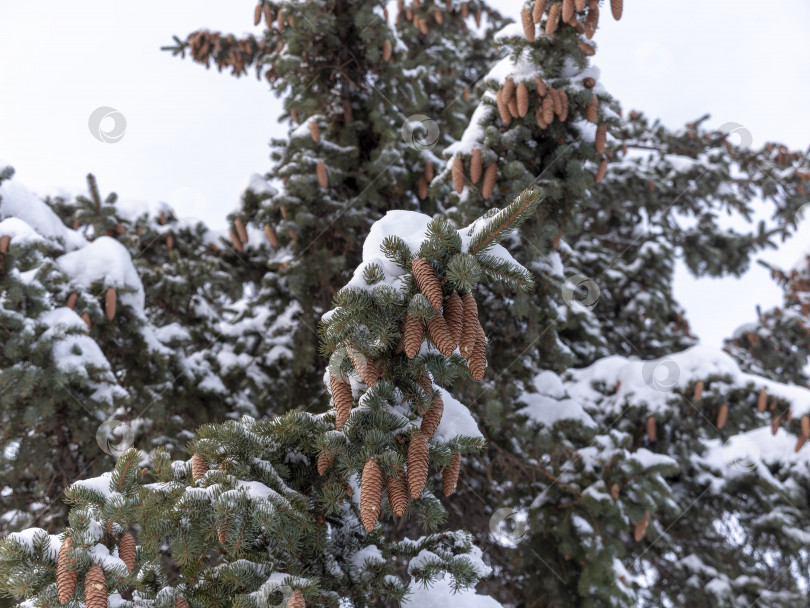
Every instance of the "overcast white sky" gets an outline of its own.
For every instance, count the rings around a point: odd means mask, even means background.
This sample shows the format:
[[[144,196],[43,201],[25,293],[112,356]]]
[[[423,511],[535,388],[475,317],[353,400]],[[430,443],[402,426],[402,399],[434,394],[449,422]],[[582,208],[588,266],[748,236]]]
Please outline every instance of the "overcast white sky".
[[[125,200],[169,203],[182,215],[199,217],[215,227],[223,227],[225,215],[235,206],[250,174],[269,170],[269,138],[284,135],[286,127],[277,122],[281,105],[255,77],[236,79],[179,59],[159,50],[175,34],[181,36],[202,27],[240,34],[252,30],[253,0],[142,0],[136,4],[98,0],[75,2],[40,0],[36,2],[5,2],[0,15],[0,37],[4,60],[0,64],[0,157],[15,167],[19,181],[40,194],[83,191],[87,172],[96,173],[103,193],[114,190]],[[616,24],[604,9],[595,62],[602,70],[602,81],[626,109],[639,109],[676,127],[709,111],[714,126],[736,121],[751,131],[755,145],[776,140],[806,151],[810,142],[810,40],[805,27],[810,21],[810,4],[805,0],[781,0],[765,4],[756,0],[625,0],[624,17]],[[718,346],[739,324],[753,320],[755,303],[767,307],[780,303],[781,294],[758,265],[741,279],[695,281],[685,271],[677,273],[676,294],[686,306],[693,327],[707,344]],[[98,106],[110,106],[125,115],[127,132],[115,145],[99,142],[89,133],[88,118]],[[810,219],[802,225],[801,235],[762,257],[789,267],[810,244]],[[497,3],[500,10],[517,19],[522,2],[507,0]]]

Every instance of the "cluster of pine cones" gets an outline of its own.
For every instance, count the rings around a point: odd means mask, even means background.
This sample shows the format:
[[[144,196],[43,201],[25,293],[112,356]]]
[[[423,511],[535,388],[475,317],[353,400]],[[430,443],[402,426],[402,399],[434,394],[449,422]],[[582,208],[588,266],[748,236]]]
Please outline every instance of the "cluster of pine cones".
[[[418,257],[411,265],[416,286],[432,305],[434,312],[426,324],[422,319],[408,315],[405,321],[402,339],[396,352],[412,359],[419,354],[426,333],[442,355],[449,357],[458,348],[460,353],[468,362],[471,375],[475,380],[482,380],[487,366],[485,333],[478,319],[477,303],[469,291],[462,296],[455,292],[445,298],[437,273],[428,261]],[[377,523],[381,510],[383,487],[387,490],[391,507],[396,516],[401,517],[407,509],[410,498],[417,499],[422,494],[429,472],[429,441],[438,428],[444,411],[444,403],[426,370],[417,378],[417,383],[431,403],[423,416],[420,429],[411,435],[407,456],[407,471],[400,470],[386,479],[378,463],[372,458],[366,461],[361,477],[361,519],[366,530],[371,531]],[[336,428],[341,431],[350,415],[354,400],[350,384],[331,373],[330,378],[331,389],[336,412]],[[371,387],[376,386],[380,373],[378,366],[347,344],[347,352],[354,368],[364,383]],[[454,453],[450,462],[444,469],[442,484],[444,493],[447,497],[454,492],[458,481],[461,459],[460,453]],[[334,457],[322,452],[318,459],[318,473],[324,475],[334,461]]]
[[[576,29],[578,33],[587,35],[588,40],[592,38],[598,26],[599,14],[599,0],[563,0],[556,2],[552,2],[549,7],[545,30],[546,35],[553,35],[561,24],[566,24]],[[524,8],[521,15],[525,36],[531,42],[535,41],[536,30],[535,25],[540,23],[546,11],[547,0],[536,0],[532,10]],[[617,21],[621,18],[623,10],[623,0],[610,0],[612,14]],[[578,19],[578,14],[586,14],[584,26]],[[587,54],[593,53],[582,49]]]
[[[219,71],[230,66],[234,75],[239,76],[247,74],[247,67],[254,63],[255,58],[270,52],[267,46],[263,40],[236,39],[234,35],[223,36],[218,32],[211,32],[203,30],[191,34],[188,38],[189,49],[194,60],[209,67],[212,58]]]
[[[56,575],[58,601],[63,605],[67,603],[73,595],[78,582],[78,572],[75,568],[76,560],[70,554],[73,547],[72,538],[68,537],[63,542],[58,553]],[[84,586],[84,601],[87,608],[107,608],[108,602],[108,596],[105,576],[102,569],[98,564],[94,564],[85,575]],[[119,539],[118,552],[119,558],[124,562],[130,575],[134,570],[136,555],[136,546],[134,537],[130,533],[126,533]],[[188,608],[188,604],[179,607],[176,602],[175,608]]]
[[[422,7],[421,0],[413,0],[412,6],[404,7],[404,0],[398,0],[398,11],[396,21],[396,25],[400,25],[403,15],[407,21],[412,21],[414,27],[420,31],[423,35],[427,35],[429,31],[429,21],[424,17],[419,15],[416,11]],[[434,23],[440,26],[444,23],[445,13],[453,16],[460,15],[462,19],[461,26],[463,33],[467,33],[468,29],[465,21],[468,17],[470,13],[469,7],[467,2],[462,2],[458,10],[453,9],[452,0],[445,0],[446,10],[444,11],[437,7],[434,8],[432,15]],[[474,12],[473,16],[477,27],[481,26],[482,11],[479,9]],[[488,13],[490,8],[486,8]]]

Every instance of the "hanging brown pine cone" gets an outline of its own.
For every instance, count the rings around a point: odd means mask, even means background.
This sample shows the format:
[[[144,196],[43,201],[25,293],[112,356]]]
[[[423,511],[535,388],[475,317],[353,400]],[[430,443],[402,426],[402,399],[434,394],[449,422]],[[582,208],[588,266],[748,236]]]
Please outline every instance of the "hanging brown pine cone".
[[[594,87],[596,83],[595,79],[591,77],[587,77],[582,80],[584,88],[590,89],[594,88]]]
[[[599,17],[599,11],[598,7],[589,7],[588,13],[586,18],[585,27],[585,34],[588,39],[592,39],[594,35],[598,25]]]
[[[129,573],[133,572],[136,560],[136,545],[134,537],[130,533],[126,533],[120,538],[118,550],[119,557],[125,564]]]
[[[71,309],[74,309],[78,296],[77,292],[72,292],[69,296],[66,303],[66,306]]]
[[[480,27],[481,24],[482,12],[480,9],[475,12],[474,16],[475,24],[476,22],[476,27]]]
[[[301,590],[297,589],[293,593],[288,600],[285,608],[306,608],[305,601]]]
[[[6,254],[10,245],[11,236],[7,235],[2,235],[0,238],[0,254]]]
[[[108,604],[108,598],[106,580],[103,572],[101,568],[98,564],[94,564],[87,573],[85,578],[84,585],[85,604],[86,608],[107,608]]]
[[[57,582],[57,593],[60,604],[64,604],[68,602],[73,594],[77,583],[78,573],[75,569],[69,567],[75,563],[75,558],[70,558],[68,554],[72,548],[72,538],[68,537],[64,541],[61,546],[58,554],[56,578]]]
[[[561,6],[559,2],[554,2],[556,3],[552,4],[549,10],[546,26],[545,30],[547,35],[552,35],[556,30],[559,24],[561,11]]]
[[[535,80],[536,89],[539,96],[542,97],[546,95],[547,91],[547,87],[544,81],[539,77],[535,77],[534,82]]]
[[[386,481],[389,503],[394,513],[397,517],[402,517],[407,509],[409,500],[408,489],[406,484],[404,471],[401,468],[397,473],[397,477],[389,476]]]
[[[772,435],[776,435],[780,425],[780,415],[776,415],[772,417],[771,428]]]
[[[353,401],[352,392],[350,384],[341,380],[337,376],[330,374],[330,383],[336,411],[336,430],[342,430],[345,423],[348,419],[351,412]]]
[[[487,199],[492,195],[497,179],[497,163],[492,163],[486,170],[484,176],[482,188],[482,198]]]
[[[554,103],[552,94],[547,94],[543,99],[542,106],[543,118],[546,125],[550,125],[553,121],[554,117]]]
[[[720,408],[718,413],[717,420],[717,428],[722,429],[725,425],[728,419],[729,407],[727,404],[723,404]]]
[[[516,97],[515,96],[509,101],[508,105],[508,109],[512,118],[516,118],[520,116],[519,115]]]
[[[244,250],[243,244],[236,233],[233,229],[229,229],[229,235],[231,240],[234,248],[239,252],[243,252]],[[168,244],[168,238],[167,240],[167,246]]]
[[[434,167],[432,161],[425,161],[424,170],[424,176],[427,182],[427,183],[431,183],[434,178]]]
[[[646,423],[646,429],[648,440],[651,442],[655,442],[657,437],[657,426],[656,419],[652,416],[648,416]]]
[[[457,452],[453,454],[453,455],[450,463],[444,468],[442,481],[443,491],[446,497],[450,496],[455,490],[458,482],[461,460],[461,454]]]
[[[381,507],[383,480],[382,472],[377,462],[372,459],[368,459],[363,469],[361,480],[361,497],[360,501],[361,519],[364,527],[369,533],[373,530],[379,518]]]
[[[423,491],[427,479],[429,468],[429,447],[427,437],[420,431],[416,431],[412,436],[408,449],[407,462],[407,478],[410,496],[414,499],[418,499]]]
[[[466,292],[462,298],[463,312],[462,327],[462,331],[459,343],[459,349],[461,354],[465,359],[469,360],[472,355],[478,331],[479,322],[478,317],[477,304],[474,297],[471,292]]]
[[[314,143],[320,143],[320,129],[318,123],[314,120],[309,120],[309,129],[311,137]]]
[[[545,129],[548,125],[544,120],[542,107],[538,107],[535,112],[536,123],[540,129]]]
[[[417,194],[420,200],[424,200],[427,196],[427,183],[424,176],[419,178],[417,186]]]
[[[574,15],[574,0],[562,0],[562,5],[561,16],[562,20],[566,23],[572,19]]]
[[[254,10],[254,26],[258,26],[261,20],[262,14],[262,4],[257,4]]]
[[[453,336],[443,316],[437,312],[427,321],[427,331],[429,336],[441,354],[445,356],[450,356],[458,345],[453,341]]]
[[[441,309],[443,302],[442,288],[436,272],[428,261],[422,258],[416,258],[412,263],[412,271],[417,287],[420,291],[428,300],[437,312]]]
[[[453,292],[449,298],[445,301],[444,308],[444,316],[454,342],[457,346],[461,338],[463,323],[463,304],[461,299],[456,292]]]
[[[191,466],[192,479],[195,481],[200,479],[205,476],[205,475],[209,469],[207,464],[204,459],[200,454],[196,453],[192,455]]]
[[[535,39],[535,24],[533,20],[532,14],[528,8],[524,7],[521,12],[521,16],[524,33],[526,38],[529,42],[533,42]]]
[[[806,415],[803,415],[800,423],[802,436],[807,437],[805,438],[810,438],[810,416]]]
[[[420,318],[407,315],[403,333],[403,341],[404,351],[411,360],[419,353],[424,337],[424,323]]]
[[[512,118],[507,105],[503,99],[503,91],[499,90],[496,94],[496,104],[498,109],[499,115],[503,123],[507,125],[511,123]]]
[[[608,163],[607,159],[603,159],[600,164],[598,168],[597,172],[595,176],[595,182],[600,183],[606,174]]]
[[[506,80],[502,89],[503,101],[508,104],[512,101],[515,93],[516,87],[513,77],[509,76]]]
[[[702,400],[703,393],[704,389],[704,382],[701,380],[696,383],[694,389],[694,400],[698,402]]]
[[[89,331],[92,327],[92,324],[90,316],[88,312],[84,312],[83,314],[82,312],[81,318],[85,323]]]
[[[451,171],[453,184],[455,191],[459,194],[463,191],[464,185],[464,171],[463,162],[460,157],[456,157],[453,162]]]
[[[766,390],[763,389],[760,393],[758,399],[757,410],[760,412],[764,412],[766,408],[768,395]]]
[[[614,483],[611,488],[610,493],[612,497],[614,500],[618,500],[620,495],[620,488],[618,483]]]
[[[517,105],[518,113],[520,117],[525,117],[528,112],[529,104],[529,96],[528,89],[525,84],[521,82],[518,86],[516,91]]]
[[[636,524],[634,532],[634,538],[636,542],[641,541],[645,534],[650,521],[650,517],[649,513],[645,511],[643,518]]]
[[[535,0],[532,15],[534,23],[540,23],[543,13],[544,15],[546,4],[546,0]]]
[[[597,152],[601,154],[604,152],[606,143],[607,128],[606,125],[603,123],[598,125],[596,132],[594,144]]]
[[[326,189],[328,186],[328,176],[326,167],[323,161],[318,161],[316,168],[316,174],[319,186],[323,189]]]
[[[330,467],[334,460],[334,457],[327,455],[326,451],[320,451],[317,462],[317,470],[319,475],[323,476]]]
[[[575,0],[575,8],[577,12],[584,12],[587,4],[587,0]]]
[[[391,58],[393,49],[392,45],[390,41],[386,39],[383,45],[383,50],[382,57],[384,62],[389,62]]]
[[[235,228],[240,239],[244,243],[248,243],[248,234],[246,230],[246,227],[244,223],[241,218],[236,218],[234,222]]]
[[[481,151],[479,148],[475,148],[472,153],[470,164],[470,182],[476,185],[481,178],[482,172],[482,160]]]
[[[560,99],[561,107],[561,113],[559,117],[561,121],[566,122],[569,110],[569,101],[567,93],[561,88],[558,92],[558,98]]]
[[[619,21],[622,15],[623,7],[623,0],[610,0],[612,14],[615,20]]]
[[[272,27],[273,21],[273,17],[271,7],[268,5],[264,5],[263,12],[267,28]]]
[[[273,248],[278,248],[279,244],[278,238],[274,229],[271,224],[268,223],[264,225],[264,232],[267,239],[270,244]]]
[[[578,46],[579,50],[586,56],[592,56],[596,53],[594,47],[587,43],[581,42]]]
[[[430,408],[423,417],[420,429],[429,440],[434,434],[440,424],[444,409],[444,404],[440,393],[437,391],[432,398]]]
[[[175,600],[174,607],[175,608],[190,608],[188,601],[185,598],[181,596],[177,596]]]
[[[586,119],[590,122],[597,123],[598,119],[599,100],[597,95],[593,93],[591,100],[588,104],[586,108]]]
[[[346,347],[348,355],[356,372],[364,383],[371,387],[376,386],[379,373],[374,362],[352,346],[347,343]]]
[[[105,297],[105,311],[107,319],[111,322],[114,318],[116,313],[116,306],[117,300],[116,291],[113,287],[109,287],[106,292]]]
[[[469,358],[468,363],[471,375],[474,380],[479,381],[483,379],[487,365],[486,354],[486,339],[484,331],[479,322],[478,324],[476,339],[472,354]]]

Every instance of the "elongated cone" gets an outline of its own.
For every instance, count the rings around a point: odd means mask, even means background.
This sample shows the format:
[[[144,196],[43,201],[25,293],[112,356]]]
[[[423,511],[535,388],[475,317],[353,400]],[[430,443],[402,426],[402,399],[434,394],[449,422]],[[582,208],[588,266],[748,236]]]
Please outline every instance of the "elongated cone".
[[[88,312],[84,312],[83,314],[82,312],[81,318],[85,323],[89,331],[92,327],[92,323]]]
[[[69,296],[67,302],[66,301],[66,306],[71,309],[74,309],[76,302],[77,302],[78,294],[74,292],[72,292]]]
[[[497,163],[492,163],[485,171],[482,189],[482,198],[487,199],[492,195],[497,179]]]
[[[229,232],[230,238],[234,248],[239,252],[242,252],[244,249],[242,241],[239,238],[236,232],[232,228]]]
[[[704,388],[704,382],[701,380],[696,383],[694,389],[694,400],[700,402],[702,399]]]
[[[306,608],[305,600],[301,591],[297,588],[287,601],[286,608]]]
[[[181,596],[177,596],[175,600],[174,607],[175,608],[190,608],[189,604],[185,598]]]
[[[623,0],[610,0],[612,14],[615,20],[620,20],[622,15],[623,7]]]
[[[429,468],[429,447],[427,437],[420,431],[416,431],[412,436],[408,449],[407,462],[407,478],[410,496],[414,499],[418,499],[424,488],[427,479]]]
[[[116,313],[116,306],[117,300],[116,291],[113,287],[109,287],[106,292],[105,297],[105,310],[106,316],[111,322],[114,318]]]
[[[590,122],[597,123],[598,119],[599,100],[597,95],[594,93],[591,99],[586,108],[586,119]]]
[[[455,490],[457,486],[460,471],[461,457],[459,452],[454,453],[451,461],[444,470],[442,479],[443,491],[446,497],[451,495]]]
[[[514,95],[513,98],[509,101],[508,105],[508,109],[513,119],[519,117],[518,107],[516,98]]]
[[[459,342],[459,349],[461,354],[465,359],[469,360],[472,355],[478,331],[478,317],[477,304],[474,297],[471,292],[466,292],[462,298],[463,312],[462,332]]]
[[[474,15],[474,19],[476,24],[476,27],[480,27],[481,24],[482,12],[481,10],[477,10]]]
[[[569,110],[569,101],[567,93],[563,90],[561,88],[558,92],[558,96],[560,100],[562,109],[560,116],[560,120],[564,122],[567,118]]]
[[[634,532],[634,538],[636,542],[641,541],[645,534],[650,521],[650,516],[648,512],[645,512],[643,518],[636,524]]]
[[[326,167],[322,160],[317,162],[316,169],[316,174],[319,186],[323,189],[326,189],[328,186],[328,176]]]
[[[101,568],[98,564],[94,564],[87,573],[85,578],[84,585],[85,604],[86,608],[107,608],[108,604],[108,598],[106,580],[103,572]]]
[[[430,183],[434,180],[434,167],[432,161],[425,161],[424,172],[424,176],[427,182]]]
[[[342,430],[344,425],[350,414],[353,402],[351,387],[348,383],[341,380],[337,377],[330,374],[330,382],[333,400],[335,404],[336,414],[336,430]]]
[[[601,154],[605,151],[606,140],[607,130],[606,125],[603,123],[597,126],[594,144],[597,152]]]
[[[728,419],[729,407],[727,404],[723,404],[720,408],[718,413],[717,420],[717,428],[722,429],[725,425]]]
[[[585,34],[588,39],[592,39],[594,35],[598,25],[599,17],[599,11],[598,7],[590,7],[586,18],[585,29]]]
[[[70,569],[69,566],[75,563],[75,559],[69,558],[68,554],[72,547],[72,538],[68,537],[62,544],[58,553],[56,577],[57,583],[57,593],[60,604],[64,604],[68,602],[73,594],[77,583],[78,573],[75,569]]]
[[[452,337],[456,347],[460,342],[463,329],[463,303],[461,298],[455,292],[445,301],[444,308],[444,314],[447,325],[451,332]]]
[[[435,271],[428,261],[422,258],[416,258],[412,264],[412,271],[417,287],[420,291],[428,300],[437,312],[441,309],[443,302],[443,297],[441,284]]]
[[[646,424],[647,435],[650,442],[656,441],[657,433],[657,426],[656,419],[652,416],[648,416]]]
[[[427,328],[428,334],[440,353],[446,356],[451,356],[457,345],[454,341],[452,334],[443,315],[436,313],[427,321]]]
[[[0,254],[6,254],[8,250],[10,243],[11,237],[8,235],[0,236]]]
[[[528,89],[525,84],[521,82],[518,86],[516,92],[518,113],[520,117],[525,117],[528,112],[529,104],[529,96]]]
[[[192,457],[191,465],[192,479],[196,481],[202,478],[206,474],[209,469],[208,465],[200,454],[196,453]]]
[[[267,239],[270,244],[273,248],[278,248],[279,244],[278,238],[274,229],[271,224],[268,223],[264,225],[264,232]]]
[[[425,414],[420,427],[421,431],[425,434],[428,439],[432,437],[440,424],[444,409],[444,403],[440,393],[436,392],[432,398],[430,408]]]
[[[532,15],[534,23],[540,23],[543,13],[544,15],[547,0],[535,0]]]
[[[481,178],[483,172],[481,151],[479,148],[475,148],[472,153],[470,164],[470,180],[473,184],[477,184]]]
[[[262,14],[262,6],[263,5],[259,4],[255,7],[254,12],[254,26],[258,26],[261,20]]]
[[[600,164],[595,177],[595,182],[599,184],[606,174],[608,163],[607,159],[603,159]]]
[[[535,77],[534,81],[536,86],[537,94],[542,98],[547,92],[547,87],[544,81],[539,77]]]
[[[807,438],[801,435],[798,439],[794,449],[796,453],[797,452],[801,449],[807,440]]]
[[[595,50],[593,46],[587,43],[583,42],[578,45],[578,47],[583,54],[587,56],[592,56],[595,54]]]
[[[323,451],[318,455],[317,466],[318,474],[323,476],[329,468],[334,460],[334,458],[328,455]]]
[[[595,79],[591,77],[587,77],[583,79],[583,86],[588,89],[593,89],[596,83]],[[595,122],[595,119],[594,121],[591,122]]]
[[[403,516],[408,506],[409,499],[407,486],[404,472],[401,468],[397,473],[397,477],[389,476],[386,480],[386,484],[388,495],[389,503],[394,513],[397,517]]]
[[[540,129],[544,129],[548,126],[543,117],[542,107],[538,107],[535,112],[536,123]]]
[[[577,12],[584,12],[587,4],[587,0],[575,0],[575,8]]]
[[[427,196],[427,184],[426,180],[424,176],[419,178],[417,186],[417,193],[420,200],[424,200]]]
[[[506,125],[510,124],[512,119],[511,114],[508,109],[508,105],[503,99],[503,91],[499,90],[496,94],[496,102],[501,120]]]
[[[408,315],[405,322],[403,334],[403,341],[404,351],[408,358],[412,359],[419,353],[424,337],[424,324],[421,319]]]
[[[552,95],[547,93],[547,95],[543,98],[542,107],[543,116],[544,122],[548,125],[552,123],[554,118],[554,100]]]
[[[810,438],[810,416],[804,414],[801,419],[801,429],[802,435],[806,438]]]
[[[393,47],[389,40],[385,40],[383,47],[383,51],[382,56],[384,62],[390,61],[392,54]]]
[[[532,14],[528,8],[524,7],[521,12],[521,16],[524,33],[526,38],[529,42],[533,42],[535,39],[535,24],[533,20]]]
[[[469,359],[468,363],[472,378],[478,382],[483,379],[487,365],[486,354],[486,338],[482,326],[478,322],[476,340],[472,354]]]
[[[513,78],[511,76],[506,79],[503,88],[503,101],[507,104],[511,102],[515,94],[516,86]]]
[[[443,14],[441,10],[437,8],[435,9],[434,10],[434,20],[435,20],[437,24],[442,25],[443,23]]]
[[[167,247],[169,250],[173,249],[174,241],[173,237],[171,234],[166,236],[166,243]]]
[[[776,435],[778,431],[780,424],[780,416],[778,415],[774,415],[771,422],[771,427],[772,435]]]
[[[614,500],[618,500],[620,495],[620,488],[618,483],[614,483],[611,488],[610,494]]]
[[[373,361],[369,359],[362,353],[347,343],[347,352],[355,370],[362,380],[370,387],[376,386],[379,373]]]
[[[383,478],[381,469],[374,459],[367,460],[363,469],[361,480],[361,497],[360,502],[361,518],[364,528],[369,532],[373,530],[379,518],[381,508],[381,504],[383,484]]]
[[[757,410],[760,412],[764,412],[767,406],[767,400],[768,396],[767,391],[763,389],[760,393],[758,399]]]
[[[318,123],[314,120],[309,120],[309,127],[311,138],[315,144],[320,142],[320,129]]]
[[[570,21],[574,15],[574,0],[562,0],[562,7],[561,16],[563,21],[566,22]]]
[[[554,112],[558,117],[562,115],[562,103],[557,90],[552,87],[549,87],[548,94],[552,101]]]
[[[120,538],[118,551],[119,553],[119,557],[125,564],[129,573],[133,572],[136,560],[136,545],[134,537],[130,533],[126,533]]]
[[[547,35],[552,35],[556,30],[559,24],[560,19],[561,7],[560,2],[556,2],[550,7],[545,30]]]
[[[452,166],[452,180],[455,191],[460,194],[463,190],[464,186],[464,171],[463,162],[460,157],[456,157]]]
[[[263,10],[265,21],[267,28],[272,27],[273,21],[272,8],[268,5],[264,5]]]

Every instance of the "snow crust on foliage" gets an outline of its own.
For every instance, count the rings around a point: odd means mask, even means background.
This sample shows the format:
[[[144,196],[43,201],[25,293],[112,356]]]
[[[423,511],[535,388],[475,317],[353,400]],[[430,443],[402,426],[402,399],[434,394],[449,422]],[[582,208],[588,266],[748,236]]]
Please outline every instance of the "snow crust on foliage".
[[[473,112],[468,125],[460,139],[450,145],[444,150],[444,154],[453,157],[463,154],[464,155],[471,154],[475,148],[480,146],[480,142],[483,140],[485,123],[490,120],[496,110],[495,106],[487,103],[480,103]],[[482,100],[490,100],[494,105],[495,99],[495,95],[492,91],[488,90],[483,95]]]
[[[381,550],[375,545],[368,545],[355,552],[351,559],[354,566],[358,568],[364,568],[366,561],[372,562],[385,563]]]
[[[46,240],[26,222],[18,218],[11,217],[0,222],[0,236],[4,235],[11,237],[11,245],[26,245],[32,243],[40,243]],[[0,211],[2,211],[2,203],[0,203]]]
[[[526,405],[515,413],[528,417],[537,423],[550,427],[559,422],[565,420],[577,421],[587,427],[597,427],[596,423],[590,415],[586,413],[581,403],[566,396],[562,381],[558,375],[549,371],[543,371],[534,378],[533,383],[536,392],[527,392],[522,394],[519,399],[519,403]]]
[[[34,544],[35,536],[40,537],[44,535],[48,536],[50,543],[48,551],[51,557],[55,559],[61,546],[62,542],[58,535],[50,535],[44,530],[40,528],[30,528],[9,534],[7,538],[12,539],[26,546],[28,551],[32,553]]]
[[[108,498],[112,495],[111,484],[112,472],[106,472],[99,476],[77,481],[72,484],[72,486],[77,486],[89,490],[97,492],[106,498]]]
[[[463,436],[479,438],[483,439],[483,435],[479,429],[475,420],[467,407],[457,400],[447,391],[443,388],[437,387],[444,403],[444,409],[440,423],[433,437],[442,442],[448,441],[457,436]]]
[[[38,233],[47,239],[56,243],[67,251],[82,247],[87,241],[77,232],[67,228],[59,217],[36,195],[14,180],[6,180],[0,186],[0,221],[13,216],[18,218],[30,226]]]
[[[477,594],[474,589],[471,589],[455,592],[445,576],[427,587],[414,583],[409,587],[409,594],[404,602],[403,606],[416,608],[421,607],[446,608],[503,608],[502,604],[490,597]]]
[[[127,249],[113,238],[104,236],[88,244],[80,250],[71,252],[57,258],[56,262],[65,273],[75,282],[89,289],[96,283],[101,283],[105,289],[109,287],[116,288],[119,301],[131,307],[138,317],[144,317],[145,292],[140,278]]]
[[[271,196],[277,194],[277,189],[273,187],[265,177],[257,173],[252,173],[245,188],[250,190],[256,194],[259,195],[267,194]],[[309,118],[306,123],[307,125],[312,118]]]

